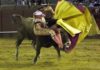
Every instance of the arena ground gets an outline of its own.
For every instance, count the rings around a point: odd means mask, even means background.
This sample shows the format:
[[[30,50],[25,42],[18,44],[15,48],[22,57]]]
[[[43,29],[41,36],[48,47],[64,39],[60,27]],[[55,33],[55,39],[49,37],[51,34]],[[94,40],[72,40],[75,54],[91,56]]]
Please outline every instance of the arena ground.
[[[15,39],[7,38],[0,38],[0,70],[100,70],[100,39],[86,39],[78,45],[77,44],[76,48],[69,53],[61,52],[61,59],[58,59],[57,54],[54,48],[50,47],[52,48],[44,48],[41,50],[41,54],[39,60],[38,58],[37,64],[33,64],[32,61],[32,60],[35,56],[35,51],[31,46],[31,41],[27,40],[24,40],[21,46],[20,45],[20,50],[19,61],[16,61],[15,58],[15,49],[16,51],[15,44]]]

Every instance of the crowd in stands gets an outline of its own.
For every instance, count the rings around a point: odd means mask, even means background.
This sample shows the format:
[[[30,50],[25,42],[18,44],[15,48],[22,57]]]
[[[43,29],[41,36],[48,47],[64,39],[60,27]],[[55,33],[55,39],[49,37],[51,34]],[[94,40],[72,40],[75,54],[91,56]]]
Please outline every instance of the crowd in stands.
[[[66,0],[72,2],[74,4],[78,2],[83,4],[88,7],[91,11],[95,11],[96,13],[100,12],[100,1],[98,0]],[[49,0],[15,0],[16,4],[16,5],[20,6],[18,5],[26,5],[30,6],[35,5],[42,5],[50,3],[49,2]],[[56,2],[59,1],[61,0],[56,0]],[[53,1],[55,0],[51,0]]]
[[[47,4],[48,2],[48,0],[15,0],[17,6],[18,5],[34,5],[32,4],[36,5]]]

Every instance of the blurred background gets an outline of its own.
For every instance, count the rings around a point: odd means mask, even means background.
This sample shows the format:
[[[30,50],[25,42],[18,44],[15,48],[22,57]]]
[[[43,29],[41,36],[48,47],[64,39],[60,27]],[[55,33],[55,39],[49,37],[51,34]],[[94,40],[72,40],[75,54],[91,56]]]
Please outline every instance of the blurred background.
[[[12,14],[19,14],[25,17],[32,17],[32,14],[37,8],[38,7],[42,5],[51,4],[49,5],[53,6],[53,8],[55,7],[57,2],[61,0],[0,0],[0,37],[5,36],[14,36],[12,35],[16,34],[17,25],[12,23],[12,17],[11,19]],[[94,17],[96,21],[99,28],[100,30],[100,0],[67,0],[73,3],[73,4],[77,4],[75,3],[79,2],[83,4],[88,7],[91,12],[91,13]]]

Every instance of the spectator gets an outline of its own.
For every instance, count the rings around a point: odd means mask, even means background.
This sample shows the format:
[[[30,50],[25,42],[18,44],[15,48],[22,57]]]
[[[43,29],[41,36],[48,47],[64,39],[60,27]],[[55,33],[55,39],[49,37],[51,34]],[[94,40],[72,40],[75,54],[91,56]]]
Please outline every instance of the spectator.
[[[27,0],[15,0],[17,6],[26,5],[27,4]]]
[[[15,0],[17,6],[21,5],[21,0]]]
[[[94,3],[92,1],[89,5],[89,8],[94,8]]]
[[[37,4],[40,5],[41,5],[42,1],[43,0],[37,0]]]

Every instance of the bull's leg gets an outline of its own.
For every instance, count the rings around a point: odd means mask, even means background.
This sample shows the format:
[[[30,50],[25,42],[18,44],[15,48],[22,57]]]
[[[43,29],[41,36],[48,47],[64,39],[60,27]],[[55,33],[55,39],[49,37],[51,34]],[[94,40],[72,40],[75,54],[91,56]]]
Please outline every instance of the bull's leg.
[[[33,41],[32,39],[32,45],[33,49],[37,50],[36,49],[36,41]]]
[[[20,45],[24,39],[25,38],[21,36],[19,37],[18,38],[16,42],[16,60],[18,60],[19,48]]]
[[[38,38],[36,38],[36,55],[34,59],[34,65],[36,63],[37,59],[39,56],[41,48],[41,46],[40,42]]]
[[[56,45],[54,45],[54,47],[56,50],[58,54],[59,59],[61,56],[59,47]]]
[[[38,57],[39,57],[41,46],[39,45],[37,45],[36,50],[36,55],[34,59],[34,63],[36,63]]]

